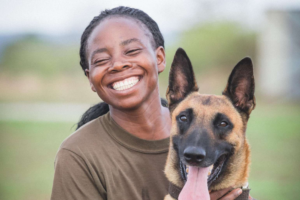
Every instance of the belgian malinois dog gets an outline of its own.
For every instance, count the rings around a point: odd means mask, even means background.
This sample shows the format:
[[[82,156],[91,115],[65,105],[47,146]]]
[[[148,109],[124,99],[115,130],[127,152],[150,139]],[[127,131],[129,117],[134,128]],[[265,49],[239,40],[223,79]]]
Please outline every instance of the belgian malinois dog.
[[[187,55],[183,49],[179,48],[176,53],[171,67],[167,95],[172,122],[169,152],[165,168],[165,173],[170,183],[169,193],[164,200],[171,200],[178,199],[178,195],[183,196],[188,200],[193,195],[202,200],[209,199],[209,191],[219,190],[230,187],[238,188],[246,185],[248,181],[250,158],[250,152],[249,145],[246,138],[245,133],[250,113],[255,107],[253,66],[250,58],[244,58],[233,69],[229,77],[227,85],[221,96],[216,95],[200,94],[198,88],[191,63]],[[185,171],[188,167],[188,173]]]

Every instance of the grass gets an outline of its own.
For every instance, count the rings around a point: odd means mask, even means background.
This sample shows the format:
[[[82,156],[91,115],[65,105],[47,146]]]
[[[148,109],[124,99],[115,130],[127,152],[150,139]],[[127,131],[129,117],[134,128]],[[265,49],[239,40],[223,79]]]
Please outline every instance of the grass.
[[[0,135],[1,139],[0,152],[1,163],[0,168],[1,177],[0,190],[0,200],[25,200],[34,199],[45,200],[50,198],[54,171],[54,163],[55,155],[61,143],[67,136],[71,134],[73,124],[67,123],[45,123],[23,122],[0,122]]]
[[[273,105],[267,106],[256,107],[253,112],[248,125],[247,136],[250,142],[252,149],[252,161],[250,179],[251,195],[258,199],[271,200],[282,200],[297,199],[300,194],[300,173],[298,172],[300,165],[299,149],[300,143],[300,106],[277,106]],[[0,122],[0,139],[1,137],[0,154],[1,161],[0,170],[0,175],[1,179],[0,188],[0,200],[22,200],[37,199],[42,200],[50,198],[51,193],[54,169],[54,161],[55,155],[59,146],[64,139],[73,132],[74,128],[72,123],[53,123],[21,122]]]
[[[296,199],[300,194],[299,188],[300,186],[300,175],[299,171],[300,163],[299,150],[300,140],[300,136],[299,132],[300,128],[300,107],[298,106],[292,107],[265,106],[260,108],[259,107],[254,110],[248,125],[247,136],[251,145],[252,153],[252,163],[249,183],[252,189],[251,194],[258,199],[270,199],[274,200],[289,199]]]

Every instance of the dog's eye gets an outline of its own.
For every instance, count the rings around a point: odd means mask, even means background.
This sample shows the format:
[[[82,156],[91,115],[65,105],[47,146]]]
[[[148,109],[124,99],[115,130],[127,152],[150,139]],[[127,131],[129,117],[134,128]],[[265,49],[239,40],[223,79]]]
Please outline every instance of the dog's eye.
[[[180,121],[185,122],[187,121],[187,117],[184,115],[182,115],[179,117]]]
[[[228,123],[226,121],[222,121],[219,125],[220,127],[224,127],[228,126]]]

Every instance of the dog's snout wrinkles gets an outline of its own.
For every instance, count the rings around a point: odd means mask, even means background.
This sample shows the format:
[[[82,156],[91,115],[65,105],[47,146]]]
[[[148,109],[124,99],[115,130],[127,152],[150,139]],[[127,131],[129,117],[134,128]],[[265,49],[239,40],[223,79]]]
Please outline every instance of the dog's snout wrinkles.
[[[205,158],[206,154],[205,150],[203,148],[197,147],[187,147],[184,151],[184,157],[187,163],[191,163],[198,164]]]

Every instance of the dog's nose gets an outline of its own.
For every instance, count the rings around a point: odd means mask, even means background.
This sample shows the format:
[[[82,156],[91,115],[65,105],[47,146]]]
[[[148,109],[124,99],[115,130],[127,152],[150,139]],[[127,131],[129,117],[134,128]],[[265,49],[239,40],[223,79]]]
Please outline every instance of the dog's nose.
[[[205,158],[206,154],[205,150],[203,148],[197,147],[187,147],[184,151],[184,158],[186,161],[186,162],[190,163],[194,163],[198,164]]]

